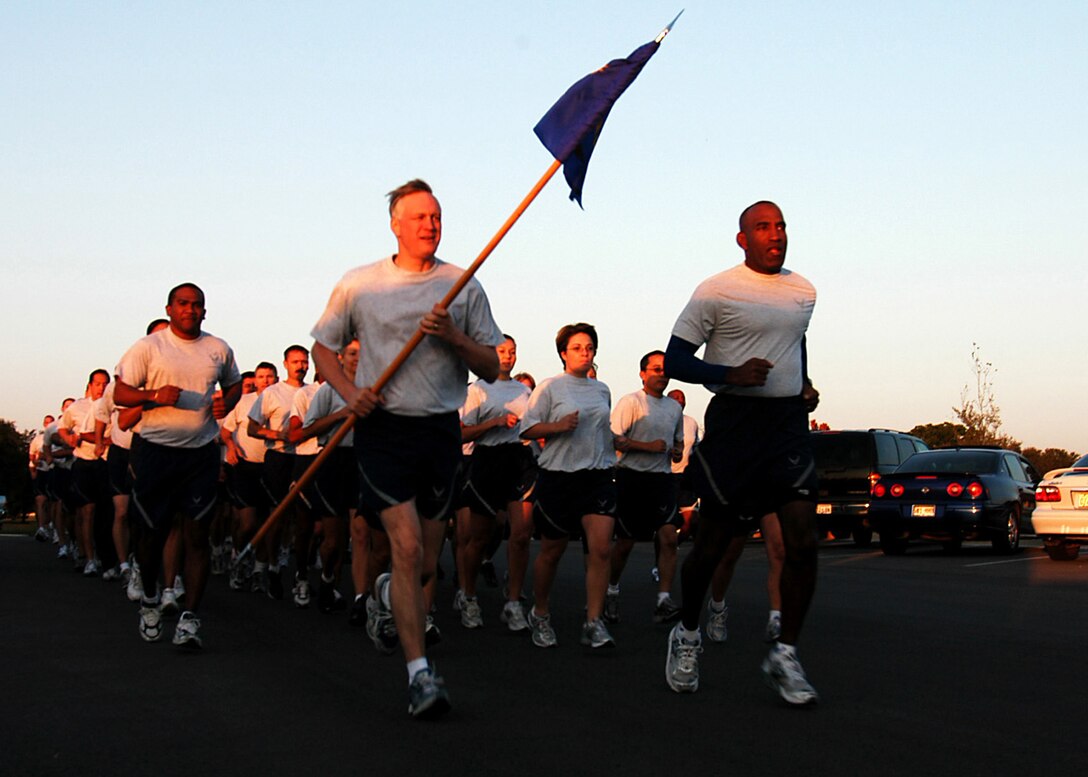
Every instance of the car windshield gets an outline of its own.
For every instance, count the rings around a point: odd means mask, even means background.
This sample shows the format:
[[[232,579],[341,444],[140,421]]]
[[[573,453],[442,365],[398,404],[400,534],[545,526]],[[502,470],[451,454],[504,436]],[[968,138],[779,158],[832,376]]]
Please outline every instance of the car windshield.
[[[1085,455],[1075,461],[1071,466],[1079,468],[1088,468],[1088,455]]]
[[[961,472],[988,473],[995,471],[1000,461],[1000,451],[954,450],[938,450],[921,452],[909,457],[895,472],[926,473],[957,473]]]

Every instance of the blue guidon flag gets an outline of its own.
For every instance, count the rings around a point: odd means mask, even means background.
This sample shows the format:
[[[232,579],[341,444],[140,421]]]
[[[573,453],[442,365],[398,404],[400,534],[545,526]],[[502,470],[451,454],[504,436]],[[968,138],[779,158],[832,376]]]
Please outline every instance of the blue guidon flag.
[[[570,198],[582,206],[581,197],[589,160],[612,106],[635,79],[679,18],[679,15],[652,41],[638,48],[625,59],[616,59],[581,79],[568,89],[535,126],[534,132],[552,155],[563,163],[564,176],[571,190]]]

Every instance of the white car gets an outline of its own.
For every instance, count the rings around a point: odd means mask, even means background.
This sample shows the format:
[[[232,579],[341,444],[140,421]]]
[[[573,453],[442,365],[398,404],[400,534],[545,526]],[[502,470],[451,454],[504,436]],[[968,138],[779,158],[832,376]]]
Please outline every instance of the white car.
[[[1048,471],[1036,488],[1036,508],[1032,518],[1036,536],[1043,541],[1048,556],[1054,561],[1071,561],[1077,558],[1081,544],[1088,544],[1088,455],[1077,460],[1071,467]]]

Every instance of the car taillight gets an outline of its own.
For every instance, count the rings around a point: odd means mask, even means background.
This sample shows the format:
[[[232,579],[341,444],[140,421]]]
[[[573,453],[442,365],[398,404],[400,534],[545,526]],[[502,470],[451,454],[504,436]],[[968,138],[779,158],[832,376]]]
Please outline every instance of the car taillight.
[[[963,486],[957,482],[952,482],[948,484],[946,491],[950,497],[959,497],[963,492]]]
[[[891,486],[890,491],[891,496],[898,498],[902,496],[904,492],[904,487],[900,484],[896,483]]]
[[[871,491],[872,496],[879,498],[884,497],[886,493],[886,487],[882,484],[878,482],[872,486]]]
[[[1036,498],[1037,502],[1057,502],[1061,501],[1060,488],[1053,486],[1040,486],[1036,488]]]
[[[981,483],[976,481],[971,483],[967,486],[967,492],[971,498],[978,498],[984,493],[984,489]]]

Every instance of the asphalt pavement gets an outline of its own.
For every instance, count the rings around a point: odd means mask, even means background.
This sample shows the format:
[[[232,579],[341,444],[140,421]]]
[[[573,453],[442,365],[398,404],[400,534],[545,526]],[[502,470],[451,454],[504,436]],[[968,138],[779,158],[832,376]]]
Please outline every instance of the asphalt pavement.
[[[552,603],[560,647],[543,651],[499,623],[500,591],[480,586],[486,627],[465,631],[451,608],[453,589],[448,576],[440,588],[438,621],[446,638],[429,653],[452,693],[453,711],[440,721],[420,722],[407,718],[406,671],[400,656],[380,656],[344,613],[328,614],[229,590],[224,577],[212,578],[202,611],[205,650],[186,654],[168,643],[146,644],[137,634],[137,608],[124,598],[119,584],[84,578],[30,537],[1,533],[0,538],[0,775],[428,774],[433,775],[662,775],[688,772],[747,775],[956,775],[1071,774],[1083,768],[1084,678],[1088,663],[1088,551],[1076,563],[1051,563],[1034,541],[1018,556],[995,556],[982,544],[950,556],[933,544],[896,558],[836,541],[821,548],[819,588],[800,646],[800,657],[822,699],[815,709],[791,709],[764,685],[758,668],[767,647],[761,642],[766,608],[763,546],[750,542],[728,595],[730,639],[723,645],[704,640],[699,693],[676,695],[664,683],[666,627],[652,624],[651,547],[637,545],[622,585],[621,623],[612,628],[616,649],[592,652],[578,643],[583,604],[581,558],[573,544],[562,563]]]

